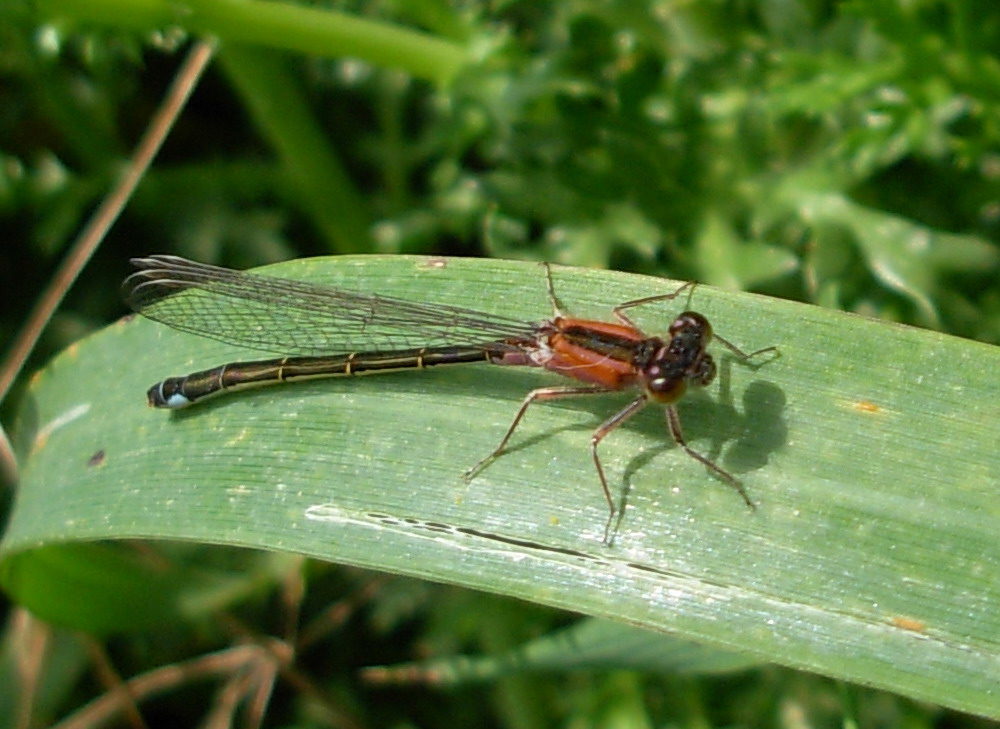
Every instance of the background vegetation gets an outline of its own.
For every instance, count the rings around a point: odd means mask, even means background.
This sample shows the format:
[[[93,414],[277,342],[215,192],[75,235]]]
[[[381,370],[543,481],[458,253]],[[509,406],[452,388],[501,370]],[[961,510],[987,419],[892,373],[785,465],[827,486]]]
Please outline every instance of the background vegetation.
[[[193,30],[220,36],[220,53],[140,190],[52,324],[34,360],[38,367],[54,352],[124,312],[116,292],[132,255],[166,251],[239,268],[304,255],[356,252],[421,253],[531,259],[653,273],[796,299],[932,328],[992,343],[1000,342],[1000,289],[996,275],[1000,181],[1000,6],[943,0],[630,2],[330,3],[319,7],[426,32],[439,45],[385,55],[376,26],[357,28],[343,48],[303,25],[281,26],[261,8],[216,0],[192,3],[191,18],[168,15],[176,5],[55,2],[3,5],[0,206],[5,243],[0,252],[1,344],[9,340],[70,239],[108,189],[171,79]],[[292,619],[337,636],[320,651],[303,654],[302,664],[341,714],[320,716],[302,683],[280,682],[268,723],[544,726],[551,724],[973,726],[977,721],[908,701],[770,667],[721,678],[653,675],[608,670],[571,673],[542,682],[516,676],[440,694],[421,686],[375,688],[359,680],[359,667],[462,653],[498,652],[570,622],[569,616],[498,598],[320,564],[292,565],[253,558],[249,596],[224,621],[176,627],[173,635],[117,637],[108,645],[118,671],[129,676],[254,635],[283,634]],[[95,693],[80,642],[61,637],[66,677],[49,677],[40,716],[60,716]],[[180,725],[200,721],[208,690],[195,684],[155,705],[149,722]]]

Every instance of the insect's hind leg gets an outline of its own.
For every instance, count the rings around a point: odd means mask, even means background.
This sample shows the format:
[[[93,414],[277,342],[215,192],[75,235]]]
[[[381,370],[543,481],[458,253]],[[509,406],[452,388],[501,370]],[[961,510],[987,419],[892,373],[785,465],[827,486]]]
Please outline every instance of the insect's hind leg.
[[[604,388],[593,386],[554,386],[535,389],[529,392],[522,402],[508,429],[497,447],[488,455],[465,472],[463,476],[466,481],[471,480],[500,456],[505,450],[511,438],[530,405],[537,401],[585,395],[602,394],[609,391]]]

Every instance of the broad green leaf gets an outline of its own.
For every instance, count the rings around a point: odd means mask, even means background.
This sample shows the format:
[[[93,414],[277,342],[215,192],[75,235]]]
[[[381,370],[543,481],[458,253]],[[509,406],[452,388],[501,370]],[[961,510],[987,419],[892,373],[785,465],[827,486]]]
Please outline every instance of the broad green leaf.
[[[624,394],[533,406],[513,439],[512,449],[468,485],[460,474],[495,447],[527,390],[561,382],[555,375],[531,369],[478,366],[299,384],[237,393],[176,414],[146,408],[144,392],[155,380],[234,359],[261,356],[138,320],[121,322],[67,350],[33,380],[19,419],[24,477],[0,552],[5,588],[34,609],[22,565],[38,547],[125,538],[186,540],[270,549],[464,585],[676,634],[686,639],[989,716],[1000,717],[1000,549],[996,536],[1000,515],[999,350],[975,342],[794,303],[697,287],[689,305],[709,317],[718,333],[747,350],[778,344],[781,358],[750,368],[714,346],[721,363],[719,381],[679,405],[688,441],[740,477],[759,508],[751,513],[733,491],[672,444],[658,408],[649,408],[603,441],[600,452],[611,484],[626,506],[611,548],[601,544],[606,508],[588,451],[589,432],[630,399]],[[540,267],[511,262],[369,256],[289,262],[267,272],[541,320],[550,314]],[[616,302],[672,290],[676,282],[610,272],[556,268],[556,291],[573,314],[605,319]],[[635,316],[649,332],[662,332],[686,302],[647,306]]]

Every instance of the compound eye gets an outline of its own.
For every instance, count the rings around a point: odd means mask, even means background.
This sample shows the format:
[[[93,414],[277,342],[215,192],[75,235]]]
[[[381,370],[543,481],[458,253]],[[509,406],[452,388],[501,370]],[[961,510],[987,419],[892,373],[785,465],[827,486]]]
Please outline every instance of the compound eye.
[[[683,332],[700,334],[703,337],[710,338],[712,331],[711,326],[705,317],[695,312],[685,311],[676,318],[669,327],[669,334],[673,337]]]
[[[682,397],[686,389],[686,381],[680,377],[674,377],[658,376],[647,381],[646,388],[648,396],[657,403],[666,404],[674,403]]]

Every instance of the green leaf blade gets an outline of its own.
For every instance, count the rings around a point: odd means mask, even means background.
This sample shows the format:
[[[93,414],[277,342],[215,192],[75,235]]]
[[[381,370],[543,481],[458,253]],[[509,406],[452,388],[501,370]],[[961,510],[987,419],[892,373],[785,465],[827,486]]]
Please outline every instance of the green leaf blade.
[[[670,443],[661,412],[651,407],[603,441],[600,452],[611,486],[626,502],[613,547],[601,545],[606,509],[587,449],[590,431],[629,400],[626,395],[532,407],[507,453],[468,485],[460,474],[495,446],[527,390],[560,381],[541,371],[483,366],[299,384],[246,392],[174,414],[146,409],[143,391],[157,379],[247,355],[139,320],[114,326],[58,357],[34,382],[20,421],[27,448],[21,492],[0,552],[6,570],[33,547],[95,539],[152,538],[191,540],[285,551],[477,588],[640,625],[771,661],[880,687],[978,714],[998,716],[1000,553],[995,537],[1000,510],[1000,458],[996,445],[998,352],[985,345],[807,306],[698,287],[689,306],[707,315],[721,335],[747,350],[777,344],[782,356],[754,370],[728,358],[719,346],[720,382],[680,403],[688,443],[738,474],[759,507],[751,514],[733,491]],[[540,267],[506,262],[369,256],[293,262],[272,269],[283,275],[539,320],[550,315]],[[615,273],[555,268],[556,291],[574,315],[606,319],[614,303],[671,290],[672,282]],[[684,304],[649,307],[636,315],[648,332],[662,332]]]

